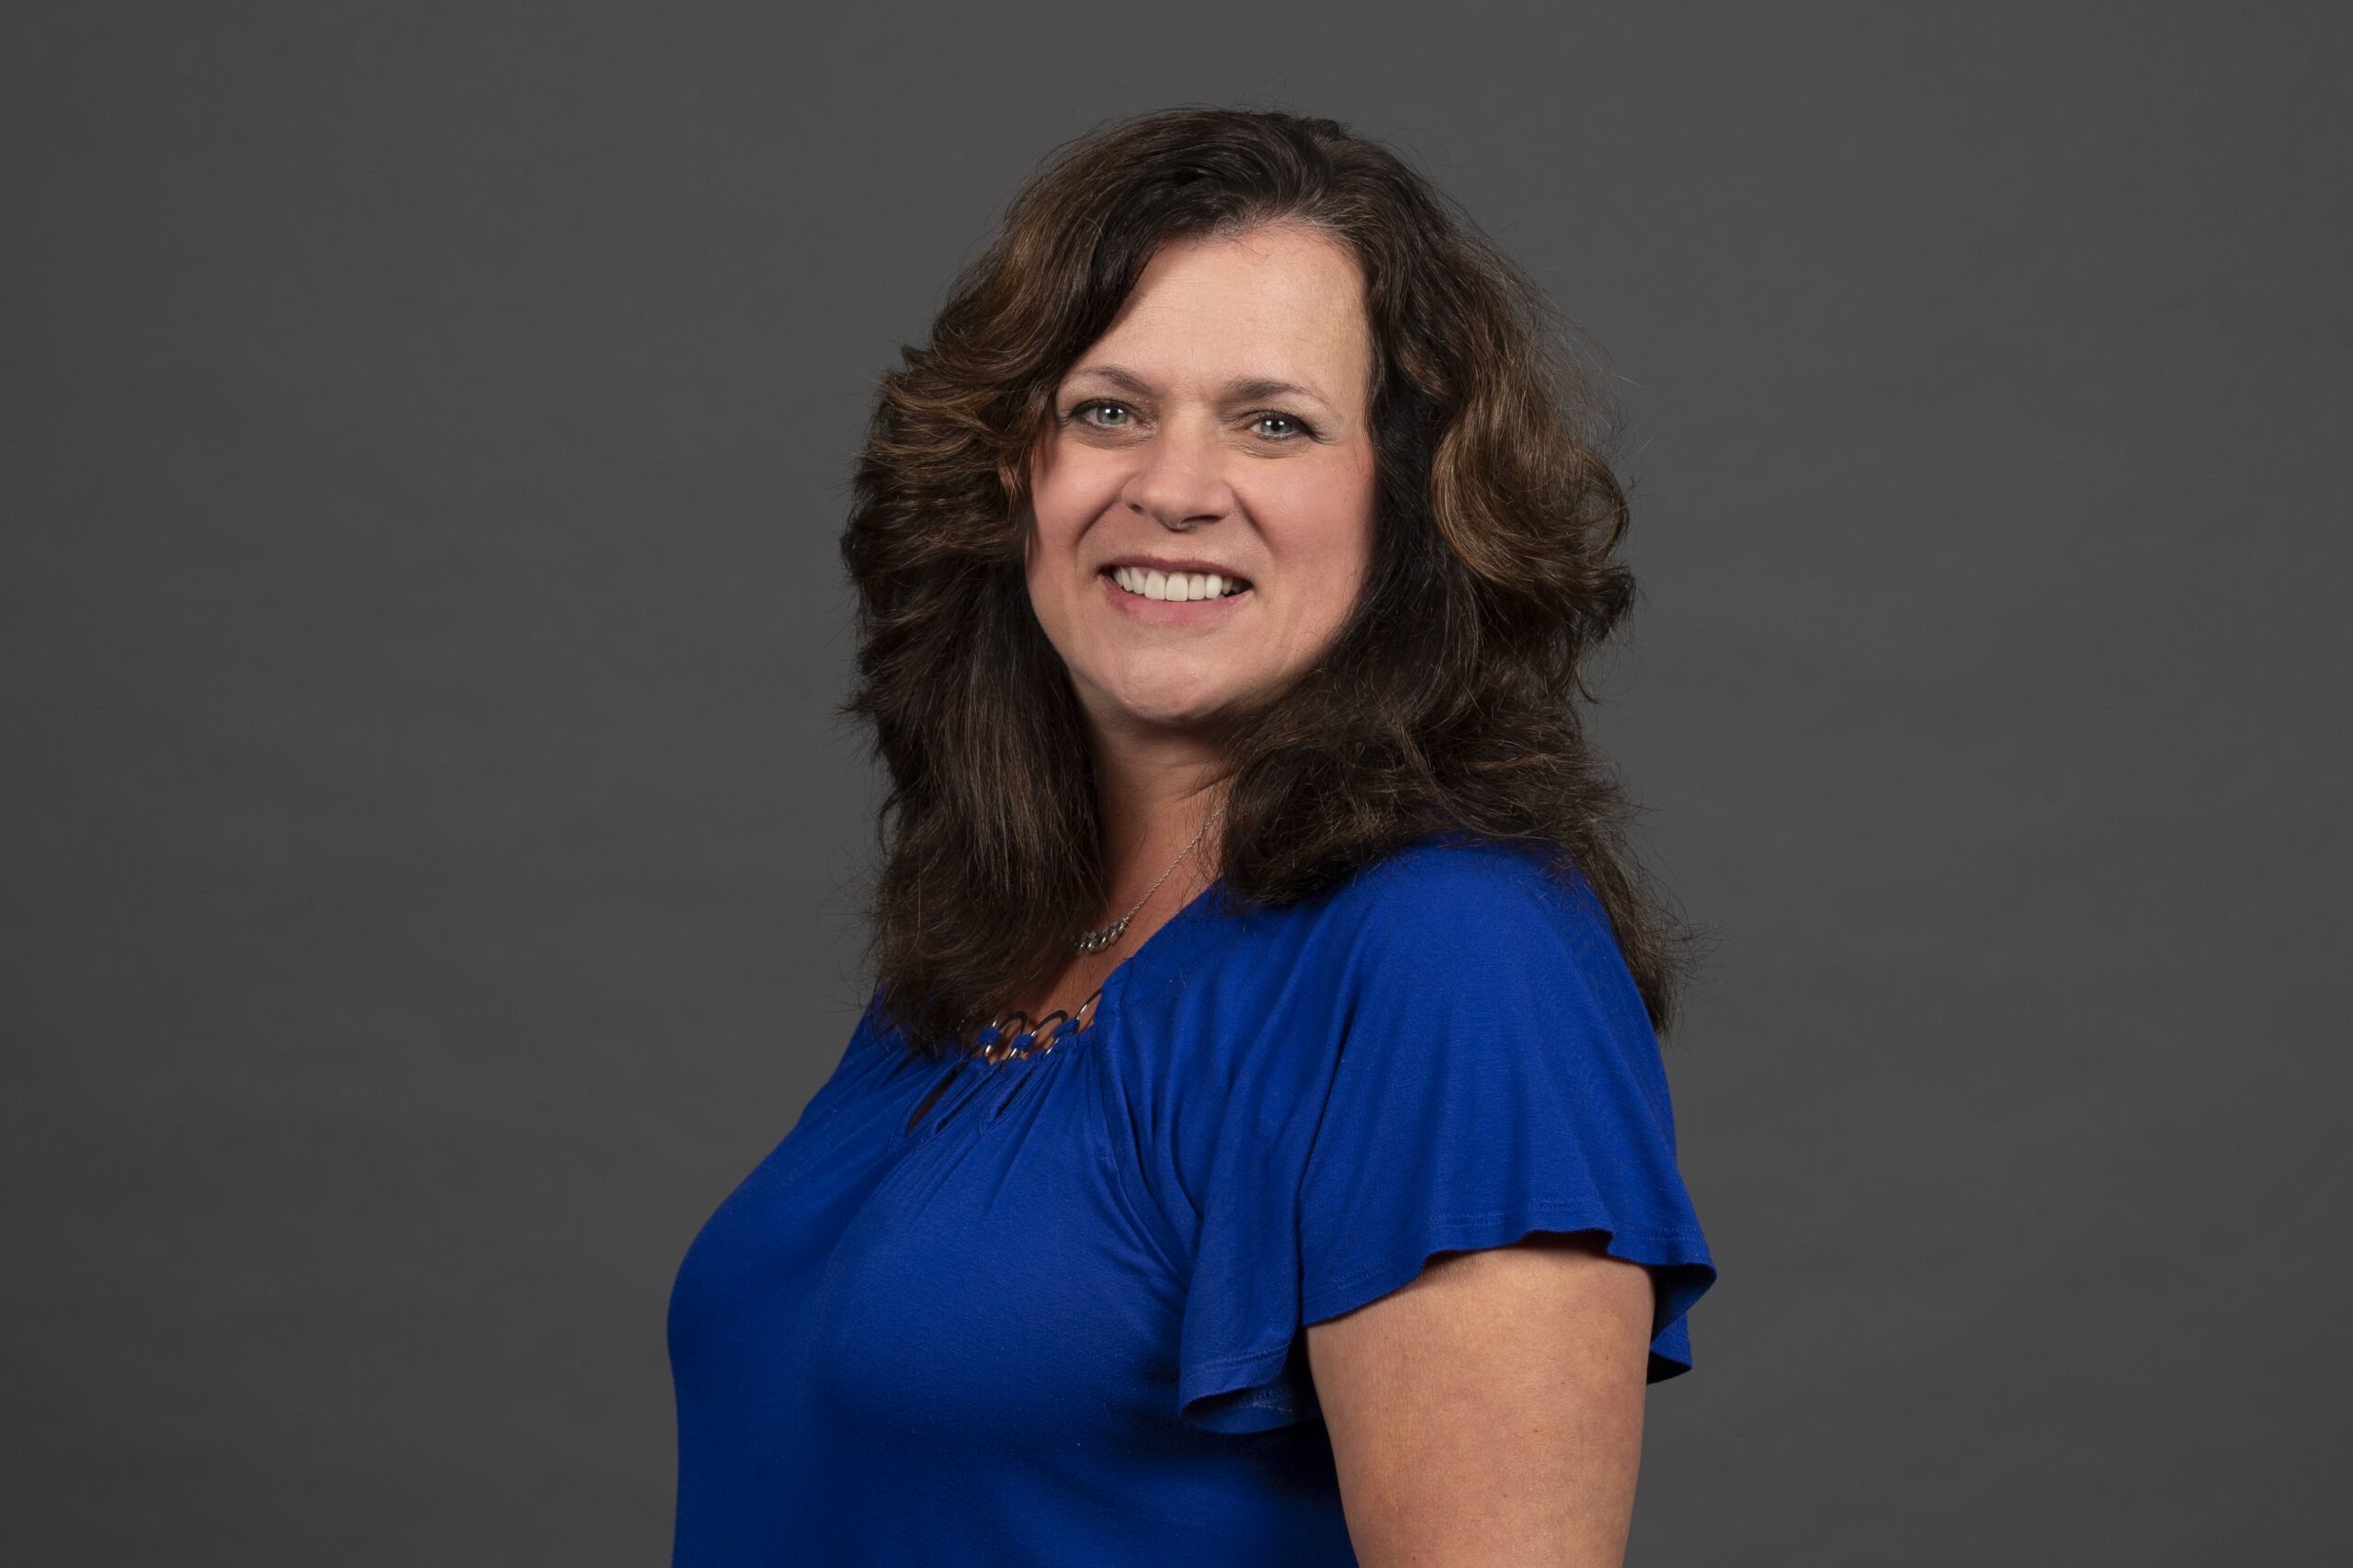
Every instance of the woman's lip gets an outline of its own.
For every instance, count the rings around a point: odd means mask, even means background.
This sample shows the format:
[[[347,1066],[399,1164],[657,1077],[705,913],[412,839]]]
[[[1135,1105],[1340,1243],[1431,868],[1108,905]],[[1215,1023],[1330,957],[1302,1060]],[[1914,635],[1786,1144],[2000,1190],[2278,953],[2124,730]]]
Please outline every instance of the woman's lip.
[[[1114,610],[1145,625],[1194,628],[1214,625],[1232,614],[1239,604],[1250,597],[1254,590],[1250,588],[1212,599],[1190,600],[1154,600],[1127,592],[1105,571],[1097,574]]]

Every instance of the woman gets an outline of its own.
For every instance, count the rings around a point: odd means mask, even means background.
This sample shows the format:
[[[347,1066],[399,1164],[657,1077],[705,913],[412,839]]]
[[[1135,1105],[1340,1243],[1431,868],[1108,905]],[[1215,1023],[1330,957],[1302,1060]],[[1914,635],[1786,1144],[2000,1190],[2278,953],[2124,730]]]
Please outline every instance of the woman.
[[[1680,1176],[1660,1050],[1688,933],[1665,916],[1620,836],[1631,808],[1583,737],[1584,660],[1631,607],[1632,583],[1612,556],[1627,511],[1540,294],[1393,154],[1325,119],[1191,108],[1114,123],[1050,159],[879,396],[842,548],[859,597],[858,716],[888,769],[870,1003],[834,1074],[688,1249],[670,1304],[681,1448],[676,1563],[1615,1563],[1629,1530],[1645,1385],[1690,1366],[1686,1313],[1715,1274]]]

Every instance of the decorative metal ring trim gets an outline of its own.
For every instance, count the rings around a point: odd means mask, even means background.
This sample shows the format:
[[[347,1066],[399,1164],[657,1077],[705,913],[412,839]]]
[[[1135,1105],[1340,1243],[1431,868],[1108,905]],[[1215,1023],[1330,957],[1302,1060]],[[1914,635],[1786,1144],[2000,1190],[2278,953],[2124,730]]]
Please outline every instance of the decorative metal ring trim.
[[[975,1034],[973,1050],[967,1051],[994,1066],[1013,1059],[1049,1054],[1061,1037],[1094,1028],[1104,987],[1098,986],[1074,1009],[1057,1008],[1033,1021],[1024,1009],[1015,1008],[999,1014]]]

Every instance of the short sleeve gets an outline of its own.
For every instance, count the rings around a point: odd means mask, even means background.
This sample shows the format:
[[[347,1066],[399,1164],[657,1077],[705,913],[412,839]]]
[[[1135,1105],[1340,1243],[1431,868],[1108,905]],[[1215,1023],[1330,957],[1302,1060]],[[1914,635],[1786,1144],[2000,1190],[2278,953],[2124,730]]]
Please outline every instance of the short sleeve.
[[[1328,1062],[1287,1117],[1240,1145],[1203,1220],[1186,1306],[1177,1404],[1185,1419],[1217,1431],[1256,1432],[1319,1415],[1304,1350],[1304,1325],[1341,1315],[1408,1284],[1437,1253],[1508,1245],[1534,1233],[1597,1233],[1610,1255],[1646,1266],[1656,1290],[1647,1381],[1675,1377],[1693,1365],[1686,1314],[1716,1278],[1712,1260],[1677,1165],[1672,1108],[1660,1049],[1599,902],[1581,878],[1564,881],[1531,857],[1501,847],[1427,849],[1368,871],[1347,916],[1329,922],[1335,952],[1302,970],[1323,971],[1330,983]]]

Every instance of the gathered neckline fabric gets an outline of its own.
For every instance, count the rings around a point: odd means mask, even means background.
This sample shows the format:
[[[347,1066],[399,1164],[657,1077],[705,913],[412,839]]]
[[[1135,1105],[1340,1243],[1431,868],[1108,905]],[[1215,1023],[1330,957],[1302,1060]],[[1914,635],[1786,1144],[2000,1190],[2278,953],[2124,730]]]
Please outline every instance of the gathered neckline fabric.
[[[1070,1059],[1074,1043],[1117,1025],[1121,1004],[1140,962],[1173,945],[1175,937],[1208,914],[1213,898],[1226,891],[1222,874],[1207,884],[1114,967],[1093,994],[1096,1007],[1083,1028],[1067,1016],[1057,1021],[1048,1040],[994,1061],[977,1048],[935,1062],[916,1056],[903,1037],[892,1036],[885,1049],[924,1065],[931,1088],[916,1101],[915,1110],[897,1127],[897,1140],[905,1143],[936,1134],[959,1119],[956,1114],[995,1085],[1006,1087],[987,1122],[1000,1119],[1029,1079],[1056,1059]]]

